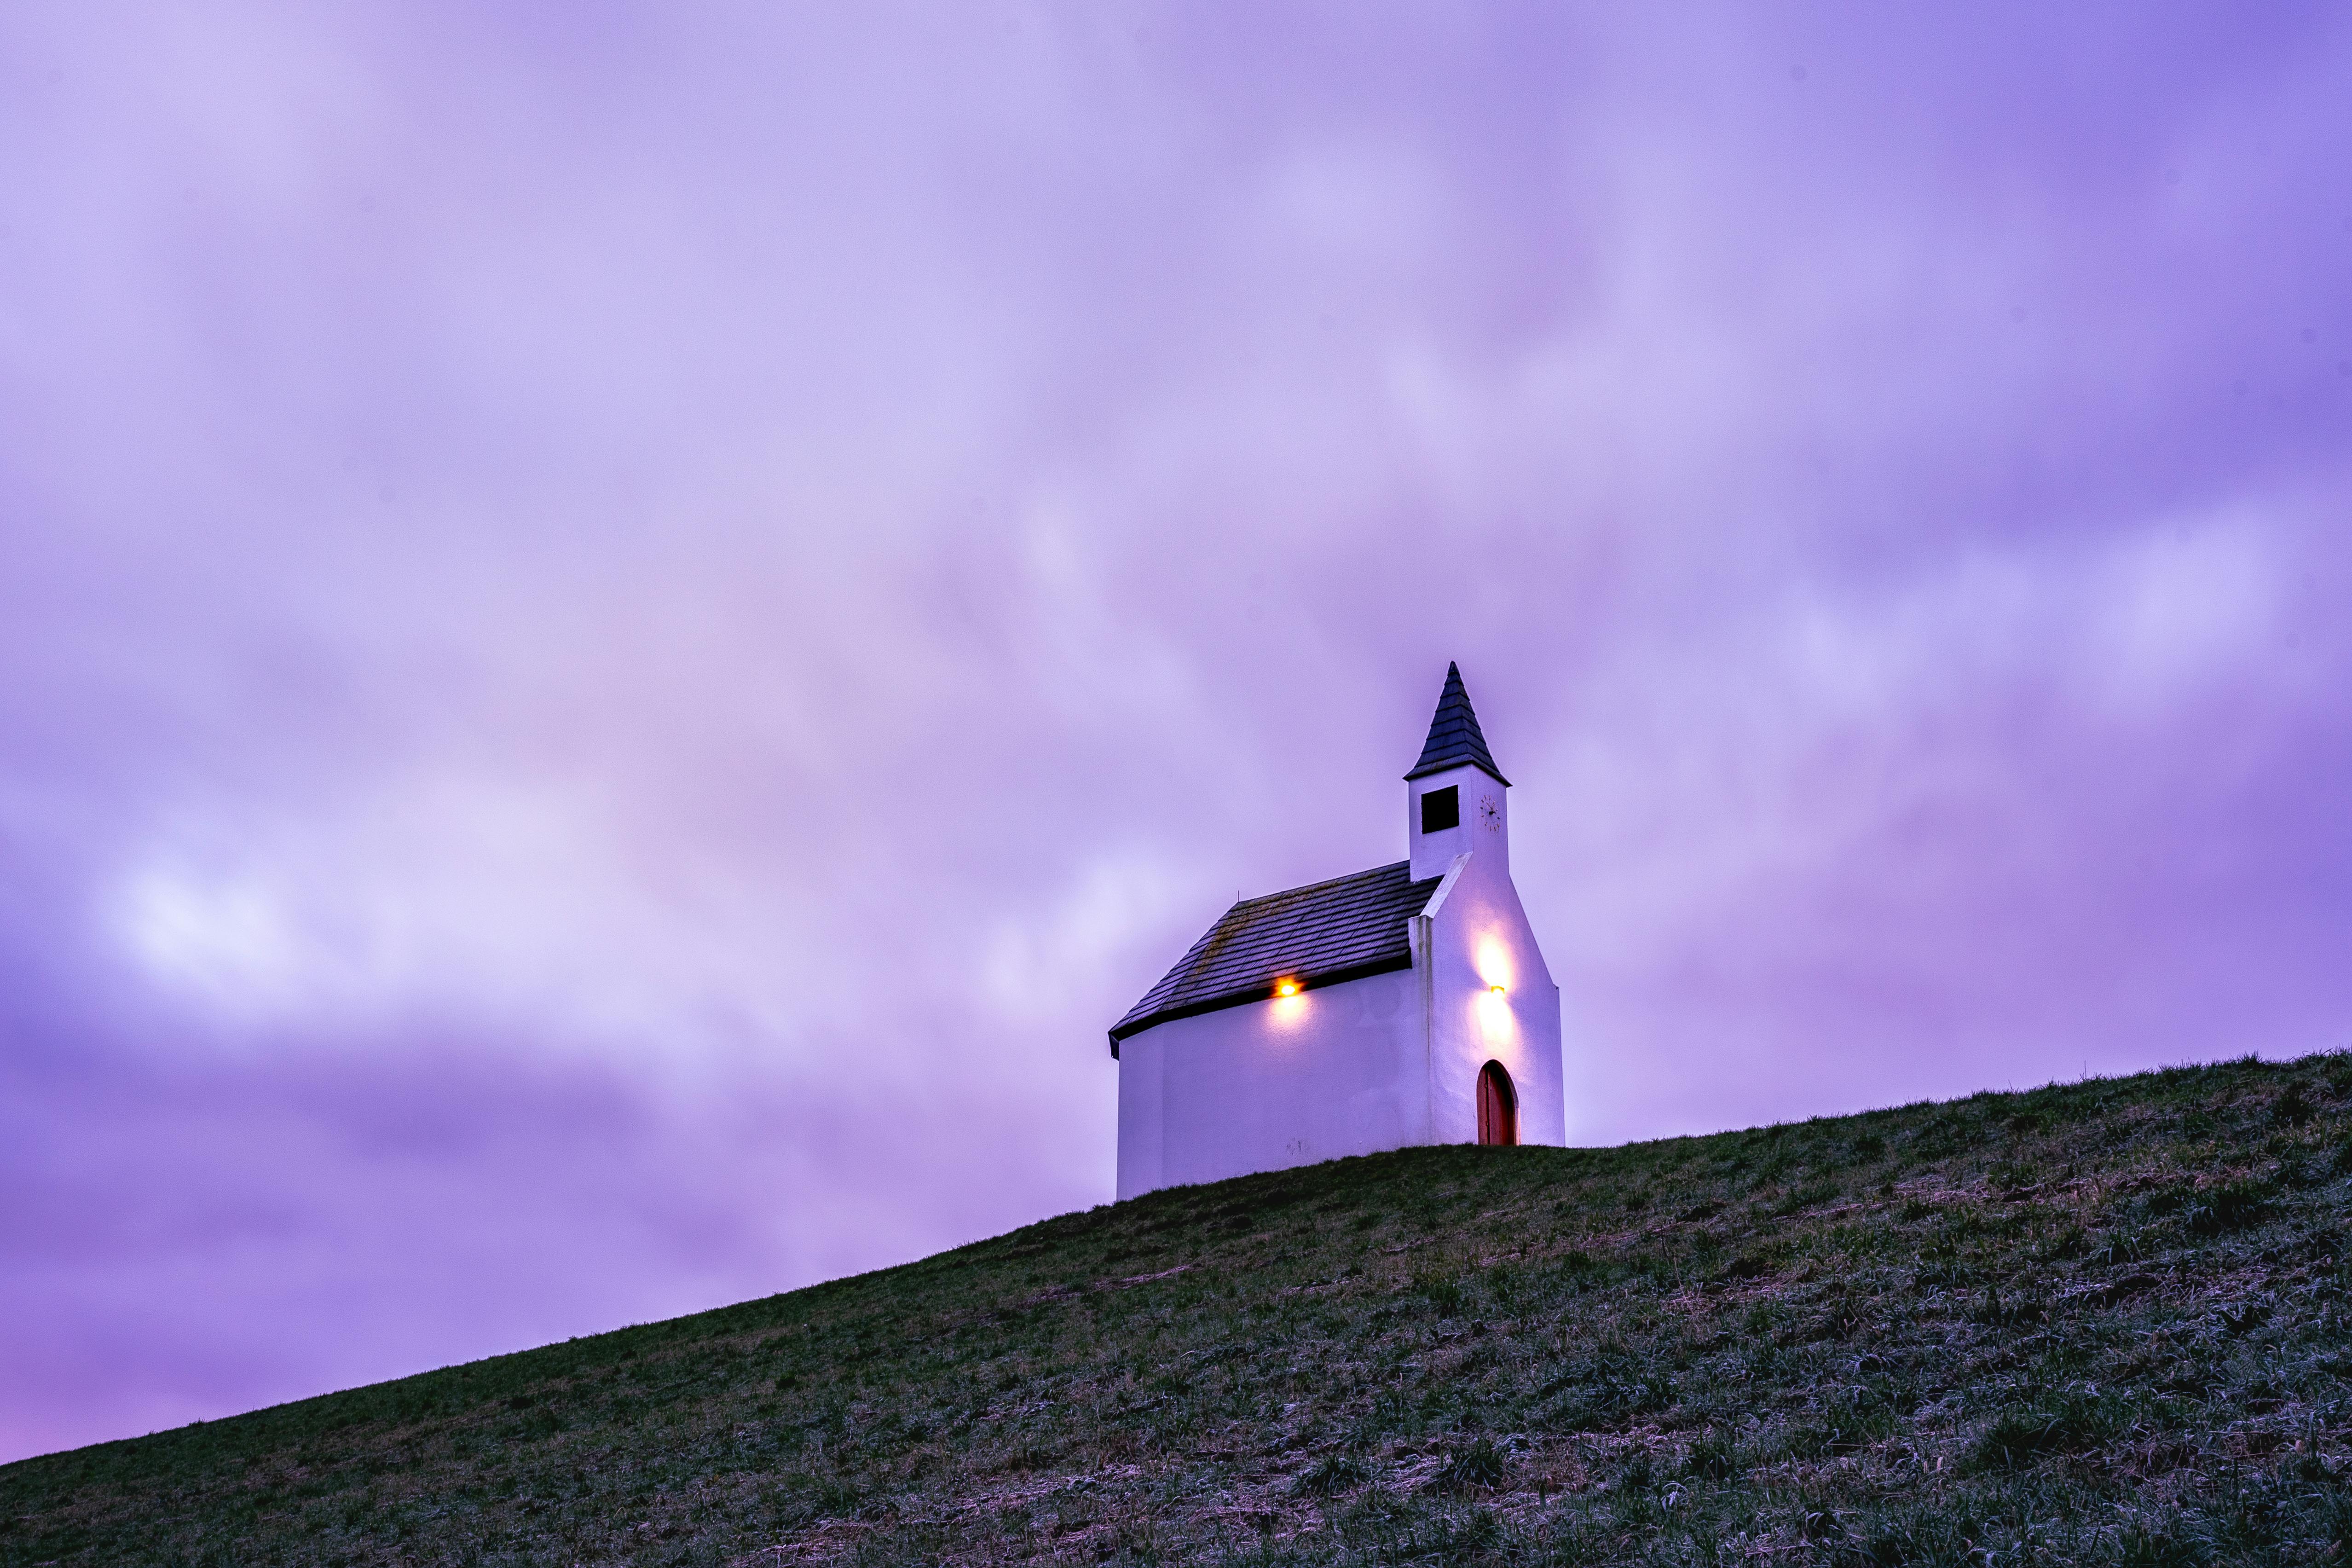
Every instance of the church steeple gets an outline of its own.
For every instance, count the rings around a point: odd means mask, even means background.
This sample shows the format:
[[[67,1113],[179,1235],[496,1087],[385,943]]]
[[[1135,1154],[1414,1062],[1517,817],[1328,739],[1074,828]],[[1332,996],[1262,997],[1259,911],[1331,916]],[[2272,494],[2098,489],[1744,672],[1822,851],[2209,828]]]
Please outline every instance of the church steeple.
[[[1404,778],[1410,781],[1462,765],[1475,765],[1507,788],[1509,782],[1500,773],[1488,750],[1456,664],[1450,661],[1444,685],[1420,758]]]
[[[1509,787],[1489,752],[1456,665],[1449,664],[1446,679],[1421,756],[1406,778],[1410,875],[1415,882],[1444,874],[1457,856],[1475,851],[1508,874],[1507,805]]]

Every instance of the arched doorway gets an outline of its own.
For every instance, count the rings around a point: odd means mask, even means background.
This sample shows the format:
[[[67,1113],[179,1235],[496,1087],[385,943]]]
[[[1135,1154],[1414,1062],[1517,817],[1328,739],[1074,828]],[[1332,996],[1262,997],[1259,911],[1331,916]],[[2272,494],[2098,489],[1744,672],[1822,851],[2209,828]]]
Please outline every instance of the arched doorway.
[[[1480,1145],[1510,1146],[1518,1144],[1516,1090],[1506,1069],[1498,1061],[1489,1061],[1480,1071],[1477,1088],[1477,1141]]]

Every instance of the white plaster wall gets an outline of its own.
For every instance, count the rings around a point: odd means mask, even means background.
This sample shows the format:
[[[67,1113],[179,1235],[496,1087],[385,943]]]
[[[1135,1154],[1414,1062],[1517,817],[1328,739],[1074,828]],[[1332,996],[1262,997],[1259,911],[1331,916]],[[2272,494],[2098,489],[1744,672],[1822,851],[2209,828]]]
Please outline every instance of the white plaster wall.
[[[1428,1068],[1416,975],[1407,969],[1160,1024],[1121,1042],[1117,1197],[1123,1200],[1164,1186],[1213,1181],[1429,1142]]]
[[[1128,1038],[1121,1044],[1118,1066],[1117,1198],[1123,1199],[1159,1186],[1163,1148],[1162,1092],[1168,1058],[1157,1037],[1169,1025]]]
[[[1431,965],[1431,1110],[1433,1142],[1476,1142],[1475,1085],[1479,1071],[1489,1059],[1502,1062],[1518,1093],[1520,1142],[1560,1146],[1566,1142],[1559,997],[1501,857],[1475,847],[1430,921],[1420,960]],[[1506,988],[1498,996],[1488,989],[1496,984]]]

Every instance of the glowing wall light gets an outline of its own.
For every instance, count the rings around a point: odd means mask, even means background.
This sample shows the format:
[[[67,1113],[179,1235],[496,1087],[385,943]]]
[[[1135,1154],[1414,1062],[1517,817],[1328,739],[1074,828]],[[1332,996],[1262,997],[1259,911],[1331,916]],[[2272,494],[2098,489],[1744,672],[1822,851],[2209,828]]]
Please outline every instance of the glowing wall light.
[[[1277,977],[1274,984],[1271,1005],[1273,1025],[1277,1033],[1286,1034],[1305,1026],[1309,1006],[1301,980],[1293,974]]]
[[[1498,1045],[1509,1040],[1515,1032],[1515,1020],[1510,1009],[1507,988],[1501,984],[1492,984],[1477,999],[1482,1031],[1488,1043]]]

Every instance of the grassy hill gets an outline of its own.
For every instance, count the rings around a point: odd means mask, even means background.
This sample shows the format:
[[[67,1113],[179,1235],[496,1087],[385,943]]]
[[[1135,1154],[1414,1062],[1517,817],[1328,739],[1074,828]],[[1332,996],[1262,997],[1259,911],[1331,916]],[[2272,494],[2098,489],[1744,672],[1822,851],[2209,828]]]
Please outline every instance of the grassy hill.
[[[2352,1173],[2352,1056],[2241,1063],[1607,1150],[1417,1150],[1190,1189],[1056,1219],[916,1264],[720,1310],[0,1468],[0,1563],[404,1564],[997,1562],[2013,1563],[2343,1563],[2352,1552],[2352,1307],[2345,1220]]]

